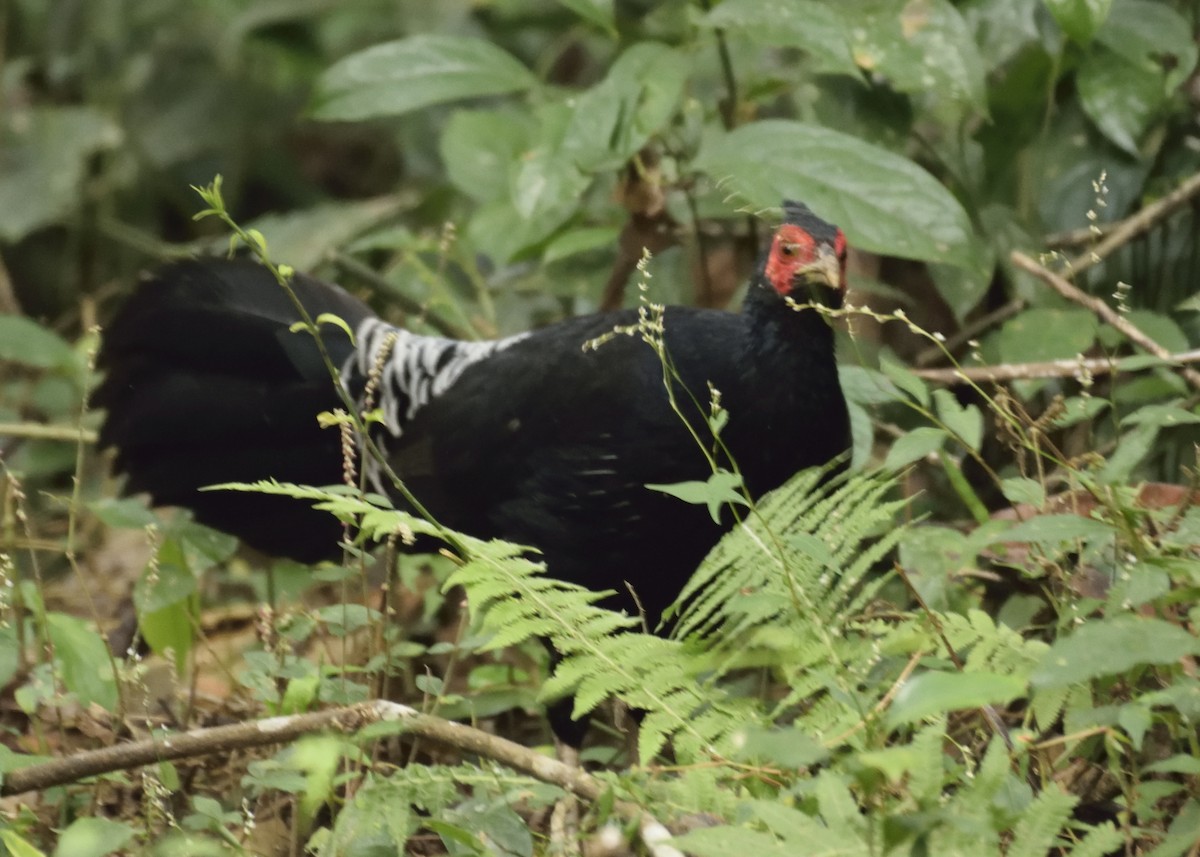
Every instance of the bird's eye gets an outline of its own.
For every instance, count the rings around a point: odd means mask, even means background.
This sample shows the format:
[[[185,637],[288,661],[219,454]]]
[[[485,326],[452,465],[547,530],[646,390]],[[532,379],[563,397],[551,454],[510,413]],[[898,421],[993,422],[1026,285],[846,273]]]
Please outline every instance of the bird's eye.
[[[795,255],[798,249],[797,245],[789,243],[782,243],[780,250],[782,255],[790,257]]]

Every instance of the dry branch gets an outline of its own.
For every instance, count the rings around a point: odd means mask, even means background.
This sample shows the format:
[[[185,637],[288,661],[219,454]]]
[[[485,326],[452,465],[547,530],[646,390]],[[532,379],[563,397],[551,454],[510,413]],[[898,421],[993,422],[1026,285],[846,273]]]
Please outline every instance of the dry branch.
[[[67,441],[74,443],[81,442],[89,444],[97,442],[97,434],[94,430],[68,425],[54,425],[34,423],[0,423],[0,436],[19,437],[38,439]]]
[[[1067,271],[1076,276],[1098,263],[1120,247],[1149,230],[1155,225],[1168,217],[1194,197],[1200,194],[1200,172],[1186,180],[1168,194],[1112,227],[1095,247],[1078,255],[1067,263]]]
[[[404,732],[469,754],[483,756],[594,803],[605,792],[605,785],[582,769],[538,753],[512,741],[463,725],[419,712],[408,706],[385,700],[373,700],[342,708],[249,721],[236,724],[191,730],[113,746],[29,766],[9,772],[0,785],[0,797],[70,784],[82,779],[164,761],[226,753],[238,749],[283,744],[308,734],[333,730],[350,734],[378,722],[404,722]],[[617,801],[612,808],[620,817],[636,822],[652,857],[680,857],[680,852],[661,841],[670,833],[650,814],[633,804]]]
[[[286,743],[307,734],[331,730],[352,733],[376,722],[403,721],[406,732],[469,753],[482,755],[592,801],[600,796],[604,787],[589,774],[512,742],[467,726],[420,713],[409,707],[381,699],[341,708],[192,730],[85,752],[8,772],[0,786],[0,797],[71,783],[85,778],[169,760],[225,753],[240,749]]]
[[[926,380],[942,384],[1005,382],[1020,380],[1052,378],[1079,378],[1085,376],[1097,376],[1132,370],[1121,368],[1122,358],[1088,358],[983,366],[910,370],[917,376]],[[1174,364],[1188,364],[1200,362],[1200,349],[1166,356],[1165,360]]]
[[[1173,360],[1172,355],[1163,347],[1144,333],[1126,318],[1120,315],[1101,299],[1086,294],[1059,275],[1049,270],[1030,257],[1015,250],[1010,257],[1014,264],[1043,281],[1065,298],[1090,310],[1137,345],[1155,356],[1165,360]],[[1184,378],[1196,389],[1200,390],[1200,372],[1186,367],[1180,371]]]

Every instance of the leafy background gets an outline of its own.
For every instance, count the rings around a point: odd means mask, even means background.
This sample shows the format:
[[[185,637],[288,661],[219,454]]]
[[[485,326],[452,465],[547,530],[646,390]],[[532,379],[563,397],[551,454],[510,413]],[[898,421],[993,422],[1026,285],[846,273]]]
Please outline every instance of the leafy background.
[[[998,386],[950,384],[930,369],[1142,354],[1124,335],[1012,262],[1015,248],[1070,276],[1175,355],[1200,341],[1196,206],[1188,200],[1093,265],[1088,255],[1114,225],[1188,184],[1200,170],[1199,9],[1187,0],[875,0],[835,5],[810,0],[437,2],[12,0],[0,7],[0,453],[5,483],[0,532],[4,770],[168,726],[202,725],[389,694],[533,745],[548,740],[537,714],[546,663],[533,635],[615,627],[578,593],[557,592],[554,628],[488,608],[508,593],[541,591],[527,563],[502,550],[453,573],[477,608],[471,620],[450,614],[440,592],[452,566],[443,558],[403,558],[393,573],[405,586],[385,617],[370,573],[266,563],[185,519],[122,500],[89,436],[99,415],[83,412],[97,332],[142,269],[181,253],[223,251],[228,238],[190,189],[220,174],[230,214],[265,235],[273,258],[342,282],[412,329],[484,338],[636,299],[634,264],[648,246],[653,301],[732,305],[781,197],[800,198],[845,230],[854,248],[851,312],[840,345],[855,428],[854,529],[822,529],[830,508],[806,505],[803,478],[761,511],[771,530],[789,534],[784,576],[763,577],[752,547],[735,536],[718,548],[694,586],[751,582],[764,595],[673,640],[580,634],[551,690],[575,685],[593,703],[614,692],[648,710],[639,753],[602,739],[588,758],[613,770],[612,794],[664,817],[705,820],[684,839],[689,853],[821,853],[851,844],[862,852],[1187,853],[1200,836],[1195,614],[1200,520],[1193,508],[1197,392],[1175,365],[1136,357],[1119,376],[1079,371]],[[290,853],[295,828],[324,854],[442,847],[453,853],[541,853],[551,788],[468,756],[439,755],[419,744],[387,757],[378,743],[319,740],[216,765],[164,765],[8,804],[0,845],[12,853],[102,854],[117,851]],[[109,656],[100,634],[127,644],[136,623],[152,651]],[[590,807],[583,835],[616,814],[611,800]],[[601,655],[621,665],[618,676],[597,680]],[[676,678],[638,672],[653,663]]]

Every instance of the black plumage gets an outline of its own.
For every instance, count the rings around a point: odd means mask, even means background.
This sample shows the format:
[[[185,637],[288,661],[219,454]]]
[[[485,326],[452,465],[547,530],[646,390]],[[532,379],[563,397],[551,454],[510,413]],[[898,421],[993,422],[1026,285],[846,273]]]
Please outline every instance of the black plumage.
[[[479,537],[501,537],[540,548],[552,576],[596,589],[615,589],[612,606],[636,610],[625,585],[632,587],[652,627],[726,526],[713,523],[708,510],[644,486],[707,479],[712,468],[681,417],[669,406],[661,362],[651,347],[636,336],[616,335],[594,350],[583,344],[638,320],[634,309],[579,317],[497,343],[462,343],[400,331],[374,319],[368,307],[335,287],[298,275],[293,286],[310,313],[335,312],[357,330],[358,351],[336,327],[325,326],[327,346],[356,396],[387,335],[397,336],[379,388],[389,424],[378,438],[410,490],[442,523]],[[318,429],[314,415],[340,405],[309,336],[287,331],[298,316],[270,272],[250,261],[208,259],[171,264],[139,288],[106,333],[101,362],[108,374],[95,400],[108,411],[100,442],[118,448],[117,468],[128,473],[130,491],[148,491],[156,503],[187,506],[204,522],[237,535],[259,549],[308,561],[336,554],[341,525],[295,500],[241,493],[196,491],[206,484],[267,478],[321,485],[340,482],[342,459],[337,431]],[[677,373],[676,398],[693,431],[708,444],[710,387],[718,390],[729,418],[721,437],[754,497],[775,488],[800,469],[826,463],[849,447],[849,421],[836,370],[833,331],[821,314],[789,306],[789,299],[839,305],[844,285],[845,242],[841,232],[798,204],[786,203],[784,219],[752,280],[741,314],[670,306],[663,315],[665,348]]]

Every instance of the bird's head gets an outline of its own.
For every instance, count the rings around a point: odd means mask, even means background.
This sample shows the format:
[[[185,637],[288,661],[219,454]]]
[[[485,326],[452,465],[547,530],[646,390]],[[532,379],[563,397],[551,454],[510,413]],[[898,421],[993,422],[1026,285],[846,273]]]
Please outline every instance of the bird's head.
[[[785,219],[774,234],[762,271],[763,284],[774,289],[780,296],[802,302],[810,301],[833,308],[840,308],[846,285],[846,238],[839,228],[819,218],[805,204],[784,200],[783,205]]]

